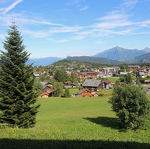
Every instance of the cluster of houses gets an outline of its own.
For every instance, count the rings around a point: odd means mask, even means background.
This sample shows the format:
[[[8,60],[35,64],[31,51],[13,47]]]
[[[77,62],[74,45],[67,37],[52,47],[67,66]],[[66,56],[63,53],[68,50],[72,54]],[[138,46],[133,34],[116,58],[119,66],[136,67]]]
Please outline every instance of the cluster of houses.
[[[143,78],[149,76],[150,76],[150,67],[141,67],[138,65],[131,65],[127,67],[129,70],[129,72],[126,71],[122,72],[119,73],[120,67],[112,67],[100,68],[102,67],[96,68],[92,68],[84,69],[80,71],[81,70],[77,70],[75,73],[80,80],[82,81],[83,78],[95,79],[95,80],[100,77],[103,78],[108,77],[112,77],[114,73],[122,75],[127,75],[127,73],[133,73],[133,70],[136,69],[137,71],[136,75],[141,76]],[[34,72],[34,77],[38,78],[40,73],[41,74],[47,73],[43,70],[41,73],[40,71],[37,75],[37,71],[35,74]],[[71,75],[71,72],[69,71],[65,71],[66,76],[67,75]],[[55,77],[54,76],[54,74],[49,77],[51,78]]]
[[[78,92],[76,96],[82,96],[84,95],[89,97],[90,96],[97,96],[97,93],[91,91],[98,91],[102,89],[106,89],[107,90],[111,87],[113,88],[114,83],[109,82],[111,81],[105,80],[100,80],[100,78],[111,77],[112,77],[114,73],[119,74],[120,67],[109,67],[103,68],[99,67],[101,68],[92,68],[80,70],[78,70],[75,72],[74,73],[79,79],[80,77],[80,81],[78,85],[80,85],[82,84],[83,89]],[[125,70],[124,72],[120,72],[120,75],[127,75],[128,73],[132,73],[133,73],[135,69],[137,70],[135,75],[140,76],[143,78],[149,76],[150,76],[150,68],[148,67],[140,67],[139,65],[135,65],[131,66],[131,65],[127,67],[129,70],[129,72],[128,72]],[[54,90],[52,88],[52,84],[51,84],[47,82],[41,82],[41,83],[43,86],[43,93],[39,96],[44,97],[52,97],[53,95]],[[65,82],[66,87],[71,88],[77,87],[77,84],[73,83],[71,83],[68,81]],[[71,75],[71,73],[70,71],[66,71],[65,74],[67,75]],[[150,84],[150,80],[145,80],[145,84]],[[34,74],[34,77],[39,78],[39,74]],[[55,74],[49,77],[52,78]],[[85,80],[84,82],[82,81]]]
[[[83,88],[77,93],[78,94],[74,96],[77,97],[82,97],[83,95],[87,96],[85,97],[98,96],[98,93],[92,91],[98,91],[102,89],[106,89],[107,91],[111,86],[112,88],[111,82],[107,80],[103,81],[105,80],[97,80],[87,79],[82,85]],[[53,93],[54,91],[52,87],[52,84],[47,82],[39,82],[42,84],[43,88],[43,93],[39,96],[42,97],[53,97]]]

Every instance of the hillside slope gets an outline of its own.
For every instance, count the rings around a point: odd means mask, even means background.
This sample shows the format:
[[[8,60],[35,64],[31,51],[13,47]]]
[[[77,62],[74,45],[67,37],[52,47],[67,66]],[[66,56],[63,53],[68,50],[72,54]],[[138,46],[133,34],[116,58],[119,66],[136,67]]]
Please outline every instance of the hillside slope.
[[[120,62],[127,63],[150,63],[150,53],[147,53],[133,58],[123,59],[119,60]]]
[[[97,57],[83,56],[76,56],[72,57],[68,57],[64,60],[72,60],[87,61],[93,63],[99,63],[106,64],[110,64],[117,65],[122,63],[122,62],[115,60],[110,60],[106,58],[101,57]]]
[[[106,50],[95,55],[93,56],[96,57],[104,57],[109,59],[114,60],[124,59],[131,58],[142,55],[146,53],[150,52],[150,48],[146,48],[143,50],[133,49],[135,50],[122,48],[117,46],[118,47],[111,48],[113,49]]]

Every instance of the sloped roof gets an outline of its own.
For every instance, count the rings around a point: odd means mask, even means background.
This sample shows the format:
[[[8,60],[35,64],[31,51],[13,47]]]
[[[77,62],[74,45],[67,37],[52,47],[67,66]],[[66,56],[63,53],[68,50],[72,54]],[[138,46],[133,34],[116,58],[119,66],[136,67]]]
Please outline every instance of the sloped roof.
[[[37,74],[33,73],[33,74],[35,77],[39,77],[39,74]]]
[[[42,85],[44,90],[44,88],[48,85],[45,85],[49,82],[40,82]]]
[[[85,88],[82,89],[76,93],[79,94],[79,95],[89,89],[83,89]]]
[[[100,83],[101,85],[101,80],[87,80],[89,79],[85,80],[85,81],[82,86],[84,87],[85,86],[94,87],[98,87],[99,85]]]
[[[106,80],[102,81],[107,84],[111,83],[111,81]]]
[[[93,95],[97,94],[99,93],[94,92],[90,93]]]

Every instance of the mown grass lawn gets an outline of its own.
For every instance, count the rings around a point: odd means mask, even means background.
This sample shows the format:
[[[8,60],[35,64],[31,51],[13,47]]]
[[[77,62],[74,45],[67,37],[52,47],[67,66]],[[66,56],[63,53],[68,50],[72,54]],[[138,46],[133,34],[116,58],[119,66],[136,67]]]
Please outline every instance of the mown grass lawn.
[[[112,82],[110,83],[115,83],[117,79],[118,81],[119,77],[109,77],[106,79]]]
[[[93,97],[85,98],[87,97],[75,98],[39,98],[38,102],[42,104],[37,115],[37,122],[34,128],[26,129],[11,128],[7,128],[1,127],[0,132],[0,149],[7,148],[29,149],[38,148],[47,148],[45,149],[54,148],[79,148],[77,149],[84,148],[94,149],[97,148],[122,148],[150,148],[150,126],[146,129],[140,129],[136,131],[123,129],[118,121],[118,119],[115,115],[115,113],[111,110],[111,106],[108,102],[108,97]]]
[[[80,90],[76,88],[71,88],[73,89],[69,89],[70,94],[73,95],[78,94],[76,93]],[[65,89],[62,90],[65,91]]]
[[[101,94],[108,95],[112,95],[113,91],[113,89],[108,89],[110,90],[102,89],[104,90],[100,90],[99,93]]]

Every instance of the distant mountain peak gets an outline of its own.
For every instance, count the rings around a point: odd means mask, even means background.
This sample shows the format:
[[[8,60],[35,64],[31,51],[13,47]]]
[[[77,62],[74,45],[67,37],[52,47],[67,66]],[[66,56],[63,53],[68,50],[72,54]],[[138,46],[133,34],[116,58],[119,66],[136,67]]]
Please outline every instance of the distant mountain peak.
[[[131,58],[142,55],[143,54],[148,53],[150,52],[150,48],[147,48],[147,46],[144,50],[132,49],[127,49],[117,46],[115,47],[114,47],[110,49],[104,51],[96,54],[96,55],[93,56],[96,57],[102,57],[107,58],[112,60],[116,60],[123,59]]]

